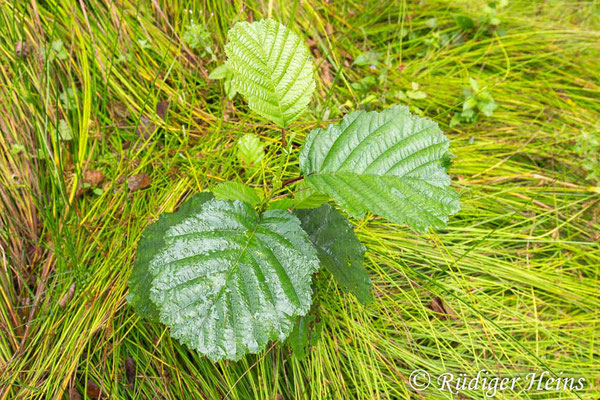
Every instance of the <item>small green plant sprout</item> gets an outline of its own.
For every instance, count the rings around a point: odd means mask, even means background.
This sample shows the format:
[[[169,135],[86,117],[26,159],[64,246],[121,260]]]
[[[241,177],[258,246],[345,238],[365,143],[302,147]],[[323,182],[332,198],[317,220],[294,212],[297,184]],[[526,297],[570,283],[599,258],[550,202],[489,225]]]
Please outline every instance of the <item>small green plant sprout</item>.
[[[427,93],[421,90],[419,84],[415,82],[411,82],[411,89],[404,91],[396,91],[396,97],[400,100],[407,102],[411,100],[421,100],[427,98]]]
[[[463,88],[463,98],[462,109],[460,112],[456,112],[451,119],[450,124],[451,127],[461,124],[467,124],[476,122],[482,114],[487,117],[492,116],[497,107],[497,105],[494,100],[487,87],[481,88],[475,79],[469,77],[470,88]]]
[[[457,25],[461,30],[468,31],[474,28],[475,27],[475,23],[472,18],[469,17],[464,15],[456,15],[455,17],[455,21]]]
[[[365,52],[357,56],[352,65],[361,66],[367,66],[371,68],[377,67],[378,64],[382,55],[378,52]]]
[[[237,155],[243,167],[252,167],[258,165],[262,160],[264,156],[264,146],[262,142],[259,138],[252,134],[246,134],[237,140]]]
[[[66,60],[69,56],[69,54],[64,45],[63,41],[59,39],[60,40],[53,41],[51,45],[51,57],[55,57],[54,56],[60,60]]]
[[[500,25],[501,21],[497,16],[496,2],[491,2],[484,6],[483,11],[486,15],[485,19],[485,23],[493,27],[497,27]]]
[[[577,139],[574,149],[578,155],[582,160],[582,167],[586,174],[586,179],[595,182],[600,182],[600,132],[596,131],[591,133],[583,131]]]
[[[60,119],[58,123],[57,130],[58,137],[60,141],[71,141],[73,138],[71,133],[71,129],[65,119]]]
[[[501,20],[498,16],[498,12],[508,5],[508,0],[501,0],[499,1],[495,1],[489,2],[483,7],[481,11],[483,15],[475,19],[475,20],[465,15],[456,15],[455,18],[456,23],[461,30],[466,31],[470,31],[477,27],[479,31],[489,34],[497,33],[500,37],[506,33],[500,28]]]
[[[367,93],[377,84],[377,80],[375,76],[371,75],[368,75],[355,82],[351,83],[351,87],[355,90],[362,93]]]
[[[483,8],[484,17],[482,22],[482,26],[487,29],[489,33],[495,32],[500,36],[504,36],[505,32],[500,28],[501,20],[498,16],[498,11],[504,8],[508,5],[508,0],[502,0],[490,2],[486,5]]]
[[[395,96],[401,103],[408,104],[411,111],[419,116],[423,116],[424,114],[422,110],[415,104],[420,100],[427,98],[427,93],[420,89],[420,85],[415,82],[411,82],[411,88],[407,90],[399,90],[395,92]]]
[[[247,354],[263,351],[270,341],[288,341],[298,358],[306,354],[308,344],[319,337],[319,327],[309,312],[313,303],[313,277],[320,268],[326,268],[341,290],[351,293],[363,305],[373,301],[370,278],[364,265],[365,248],[359,241],[347,216],[360,219],[372,214],[421,232],[446,226],[449,216],[459,211],[459,196],[450,186],[451,180],[446,171],[450,155],[449,140],[432,120],[413,115],[407,107],[395,105],[380,112],[355,111],[326,127],[316,127],[307,135],[299,153],[299,173],[296,177],[260,190],[238,182],[223,182],[190,198],[175,213],[164,213],[144,231],[138,245],[137,256],[130,279],[128,301],[140,316],[152,321],[159,321],[169,327],[171,336],[214,361],[225,359],[238,360]],[[232,86],[241,94],[258,117],[272,122],[281,130],[292,129],[294,121],[306,110],[315,87],[312,59],[304,42],[290,29],[270,18],[251,23],[239,21],[230,30],[225,48]],[[257,165],[264,155],[262,143],[256,136],[247,134],[238,141],[238,156],[244,166]]]
[[[183,42],[188,45],[192,49],[198,51],[200,56],[203,57],[210,55],[212,60],[216,59],[215,55],[212,49],[212,37],[204,25],[191,20],[189,25],[187,25],[183,34],[182,37]]]
[[[382,59],[382,54],[378,52],[369,52],[360,53],[353,62],[353,66],[363,67],[367,74],[367,75],[356,81],[351,83],[352,89],[356,91],[360,99],[360,105],[366,105],[371,103],[375,103],[379,101],[379,97],[373,93],[373,89],[377,86],[381,87],[385,85],[387,80],[387,71],[390,66],[391,61],[388,58]]]
[[[146,39],[138,39],[138,41],[137,42],[141,50],[143,50],[150,49],[151,47],[150,42]]]
[[[225,93],[228,99],[231,100],[234,98],[237,93],[236,89],[232,84],[232,74],[228,69],[227,65],[223,64],[217,67],[209,74],[209,79],[216,80],[223,80],[224,87]]]
[[[76,92],[72,89],[74,88],[69,87],[59,95],[59,99],[66,110],[71,110],[76,109],[77,105],[77,97]]]

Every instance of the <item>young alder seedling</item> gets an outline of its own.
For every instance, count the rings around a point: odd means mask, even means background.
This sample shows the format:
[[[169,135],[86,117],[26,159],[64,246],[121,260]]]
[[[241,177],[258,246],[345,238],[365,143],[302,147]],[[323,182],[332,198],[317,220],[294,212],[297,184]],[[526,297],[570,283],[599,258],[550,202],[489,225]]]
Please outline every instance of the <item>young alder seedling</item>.
[[[308,313],[312,302],[312,275],[323,266],[329,270],[341,288],[352,293],[364,304],[371,300],[371,282],[363,264],[365,249],[355,236],[351,224],[342,213],[327,201],[332,200],[346,215],[362,219],[367,211],[398,224],[405,224],[418,231],[444,227],[449,216],[459,210],[458,194],[450,187],[450,179],[445,170],[449,156],[449,141],[433,121],[412,115],[406,107],[394,106],[381,112],[356,111],[324,129],[316,128],[307,135],[299,155],[302,176],[285,183],[301,189],[296,197],[284,199],[264,198],[264,194],[237,182],[224,182],[209,192],[199,193],[183,204],[177,212],[163,214],[143,232],[130,280],[128,301],[141,316],[152,321],[159,321],[169,327],[171,336],[214,361],[225,359],[237,360],[247,354],[263,351],[270,341],[286,339],[294,331],[294,347],[301,355],[308,321],[300,318]],[[312,61],[307,47],[296,34],[274,20],[266,19],[252,23],[239,22],[228,33],[226,65],[232,87],[245,98],[251,110],[285,130],[305,111],[315,87]]]

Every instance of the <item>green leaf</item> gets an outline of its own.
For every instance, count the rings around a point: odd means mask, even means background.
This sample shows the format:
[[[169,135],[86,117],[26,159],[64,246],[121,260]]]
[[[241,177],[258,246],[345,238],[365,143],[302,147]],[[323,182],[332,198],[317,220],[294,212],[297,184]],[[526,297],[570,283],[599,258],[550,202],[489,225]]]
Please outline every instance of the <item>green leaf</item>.
[[[293,207],[296,209],[306,209],[317,208],[328,201],[329,201],[330,197],[328,195],[320,193],[316,191],[303,181],[298,185],[298,190],[295,195]]]
[[[60,40],[53,41],[51,45],[51,47],[57,58],[61,60],[65,60],[68,58],[69,54],[65,48],[64,49],[64,44],[62,40],[58,39]]]
[[[148,267],[150,263],[159,251],[165,244],[163,234],[169,227],[179,221],[189,217],[193,211],[200,209],[204,203],[212,199],[213,195],[209,192],[203,192],[195,195],[181,206],[177,213],[165,213],[161,214],[158,220],[146,228],[143,232],[137,248],[137,257],[129,281],[129,295],[126,297],[129,303],[141,317],[153,321],[158,321],[158,310],[154,304],[149,299],[152,282],[152,277],[149,271]]]
[[[213,52],[211,48],[212,44],[212,39],[210,34],[207,30],[205,26],[193,22],[186,27],[185,31],[182,36],[183,42],[187,44],[191,48],[195,50],[200,50],[201,55],[204,56],[208,54],[213,56]]]
[[[226,78],[224,82],[224,86],[225,92],[229,100],[232,100],[235,96],[237,94],[237,90],[233,87],[231,78],[229,77],[227,78]]]
[[[427,95],[425,92],[418,90],[408,90],[406,93],[406,94],[410,99],[417,100],[424,99],[428,96]]]
[[[438,23],[436,18],[430,18],[425,21],[425,24],[428,28],[433,29],[437,27]]]
[[[300,165],[308,183],[320,192],[329,194],[350,216],[362,218],[367,210],[396,223],[404,223],[419,231],[424,231],[429,227],[439,228],[445,226],[449,216],[459,210],[458,194],[448,186],[451,182],[442,165],[442,158],[449,150],[449,141],[433,121],[412,115],[406,107],[395,106],[380,113],[359,111],[349,114],[339,123],[330,125],[327,129],[316,128],[309,133],[300,154]]]
[[[216,199],[223,200],[238,200],[243,201],[252,205],[256,205],[262,203],[262,192],[238,182],[230,181],[229,181],[218,184],[213,190]]]
[[[463,104],[463,111],[470,110],[477,106],[477,99],[474,97],[468,97],[464,103]]]
[[[312,299],[311,278],[319,266],[316,252],[296,217],[284,211],[272,210],[259,215],[248,203],[215,200],[205,203],[188,215],[176,217],[162,232],[163,247],[151,256],[148,267],[152,277],[151,301],[159,308],[160,321],[169,327],[171,336],[215,361],[226,359],[237,360],[248,353],[256,353],[264,349],[269,341],[284,339],[290,334],[297,316],[305,315],[310,308]]]
[[[501,24],[501,20],[497,17],[490,17],[489,20],[490,25],[497,26]]]
[[[377,65],[379,62],[379,58],[381,57],[381,53],[375,52],[364,52],[366,53],[361,53],[355,60],[352,64],[360,66],[373,65]]]
[[[461,113],[461,117],[462,117],[468,120],[472,119],[475,115],[475,110],[472,108],[468,109],[464,109]]]
[[[441,161],[441,165],[444,169],[447,173],[451,167],[452,167],[453,163],[454,154],[453,154],[449,152],[442,157]]]
[[[478,102],[493,102],[494,100],[492,95],[487,91],[483,91],[483,92],[478,93],[476,97]]]
[[[227,66],[232,74],[232,85],[248,102],[250,108],[262,116],[282,127],[286,127],[306,109],[315,88],[315,82],[313,78],[313,64],[308,49],[299,37],[283,25],[271,19],[264,19],[253,23],[239,22],[232,27],[228,33],[228,42],[225,47],[227,58]]]
[[[489,117],[493,115],[493,113],[497,107],[497,105],[493,100],[491,101],[483,102],[479,102],[478,104],[478,108],[485,116]]]
[[[308,352],[309,336],[309,329],[310,321],[313,317],[309,313],[308,315],[302,316],[298,318],[290,335],[287,340],[295,356],[299,361],[305,358]]]
[[[459,15],[454,17],[457,24],[461,29],[466,30],[472,29],[475,25],[473,20],[467,16]]]
[[[139,45],[141,49],[147,49],[151,48],[151,46],[147,39],[138,39],[138,45]]]
[[[59,95],[59,99],[67,110],[75,109],[77,106],[77,97],[75,92],[72,88],[68,88]]]
[[[63,119],[59,120],[58,129],[59,140],[64,141],[71,141],[73,138],[71,132],[71,130],[67,122]]]
[[[226,78],[228,74],[228,70],[227,66],[224,64],[217,67],[210,73],[209,78],[209,79],[214,80],[218,80]]]
[[[247,166],[252,166],[258,163],[263,159],[264,155],[264,147],[260,139],[252,134],[246,134],[238,140],[237,145],[237,153],[238,157],[242,163]]]
[[[283,210],[287,210],[293,207],[294,203],[294,200],[289,198],[283,198],[270,202],[267,207],[267,210],[276,209]]]
[[[461,117],[459,113],[455,113],[452,117],[450,121],[449,126],[452,127],[459,125],[460,125],[461,121]]]
[[[352,88],[358,91],[368,91],[369,89],[377,84],[377,80],[374,76],[370,75],[370,76],[365,77],[360,80],[357,82],[353,82],[351,85]]]
[[[232,85],[232,74],[229,70],[226,64],[224,64],[217,67],[213,70],[209,76],[209,79],[215,80],[219,80],[224,79],[223,85],[224,85],[225,92],[229,100],[233,99],[237,93],[235,89]]]
[[[404,91],[400,90],[399,90],[395,92],[395,96],[398,100],[403,101],[405,102],[409,100],[408,96],[406,95]]]
[[[17,155],[21,153],[26,153],[26,148],[22,145],[17,143],[13,143],[15,144],[12,144],[10,152],[14,155]]]
[[[334,208],[327,203],[316,209],[306,210],[295,210],[294,214],[300,219],[302,227],[309,237],[316,249],[322,266],[326,267],[332,274],[341,288],[345,291],[353,293],[361,303],[365,304],[372,300],[371,291],[371,280],[363,265],[365,249],[354,234],[351,223]]]
[[[476,94],[480,90],[478,82],[473,78],[471,77],[469,77],[469,82],[472,89]]]

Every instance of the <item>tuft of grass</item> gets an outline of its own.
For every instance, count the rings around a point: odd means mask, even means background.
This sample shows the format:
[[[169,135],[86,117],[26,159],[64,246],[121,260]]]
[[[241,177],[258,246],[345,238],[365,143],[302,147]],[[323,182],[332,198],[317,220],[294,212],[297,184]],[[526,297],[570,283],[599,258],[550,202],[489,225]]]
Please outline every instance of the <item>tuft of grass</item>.
[[[482,368],[503,377],[543,371],[588,379],[582,392],[505,392],[507,398],[599,398],[598,365],[599,356],[600,190],[580,147],[582,133],[597,133],[600,116],[599,25],[596,2],[554,1],[512,1],[496,13],[498,28],[490,27],[483,1],[454,2],[308,1],[188,2],[82,1],[0,2],[0,388],[0,399],[73,398],[75,391],[91,398],[98,389],[107,398],[353,399],[454,398],[447,392],[412,390],[407,380],[413,369],[426,369],[433,377],[445,372],[475,374]],[[374,283],[375,302],[366,307],[339,291],[331,277],[321,271],[314,280],[318,295],[313,306],[324,328],[305,361],[298,362],[285,346],[272,345],[266,352],[235,362],[210,363],[171,339],[163,326],[142,322],[126,304],[127,282],[141,230],[163,211],[171,211],[191,194],[232,178],[271,191],[272,185],[298,176],[297,151],[309,129],[357,108],[378,109],[399,101],[436,120],[451,138],[455,157],[451,172],[463,206],[444,231],[421,235],[371,216],[355,223],[358,236],[367,247],[367,266]],[[228,101],[221,83],[206,78],[223,60],[227,29],[238,20],[255,19],[271,15],[307,38],[320,78],[312,109],[294,125],[291,151],[280,147],[278,129],[255,119],[239,97]],[[499,108],[473,123],[449,127],[453,114],[462,109],[469,77],[486,86]],[[249,132],[264,141],[266,153],[258,167],[246,168],[237,159],[236,142]],[[183,38],[193,23],[207,30],[215,59]],[[151,185],[138,191],[128,185],[132,175],[149,174]],[[106,177],[91,190],[84,187],[92,169]],[[356,58],[378,52],[377,64],[354,65]],[[472,18],[474,27],[465,31],[456,24],[457,15]],[[413,81],[426,96],[398,97],[397,92],[414,90]],[[134,383],[127,378],[126,359],[135,365]],[[484,398],[482,391],[466,391],[461,398]],[[449,315],[432,311],[433,301],[443,304]]]

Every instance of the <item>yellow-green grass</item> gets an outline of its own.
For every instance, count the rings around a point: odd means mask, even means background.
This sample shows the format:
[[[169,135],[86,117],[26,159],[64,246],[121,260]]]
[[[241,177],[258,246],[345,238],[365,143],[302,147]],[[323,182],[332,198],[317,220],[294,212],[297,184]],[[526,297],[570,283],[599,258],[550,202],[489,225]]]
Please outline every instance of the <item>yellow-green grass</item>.
[[[504,398],[599,398],[599,365],[600,183],[588,179],[574,146],[583,132],[598,133],[600,116],[600,43],[598,1],[512,1],[498,13],[504,34],[480,26],[461,34],[454,17],[463,14],[479,21],[485,2],[321,1],[107,1],[0,1],[0,399],[69,398],[69,390],[85,395],[93,381],[108,399],[134,398],[333,399],[483,398],[483,391],[464,391],[460,396],[434,390],[415,392],[407,383],[412,370],[421,368],[436,376],[445,372],[475,374],[483,368],[501,377],[544,372],[587,378],[586,391],[520,391],[504,392]],[[270,194],[273,182],[298,177],[298,150],[307,131],[356,108],[380,109],[397,102],[396,91],[410,89],[413,81],[429,96],[409,103],[438,122],[452,140],[454,187],[460,192],[462,209],[443,231],[418,234],[375,217],[354,221],[359,238],[367,247],[366,258],[376,300],[366,307],[338,289],[330,275],[321,271],[315,278],[315,311],[323,322],[321,338],[303,362],[295,359],[288,348],[276,343],[263,353],[235,362],[211,363],[172,340],[164,326],[141,321],[124,300],[139,233],[163,211],[171,211],[193,192],[209,189],[220,181],[232,179],[263,187]],[[221,83],[207,80],[207,73],[223,61],[226,32],[235,21],[269,15],[285,23],[309,41],[317,66],[318,86],[310,109],[290,130],[296,133],[292,154],[282,151],[277,128],[254,117],[240,98],[226,102]],[[500,108],[475,123],[448,128],[450,117],[461,108],[469,76],[487,86]],[[261,136],[268,151],[259,169],[243,169],[235,157],[235,141],[246,132]],[[218,60],[202,57],[180,40],[191,18],[207,24]],[[101,170],[106,177],[102,194],[76,193],[85,170]],[[437,47],[426,44],[433,36],[426,20],[436,17],[438,34],[460,34],[453,43]],[[145,171],[153,178],[150,188],[129,192],[123,179]],[[369,74],[378,76],[385,68],[388,77],[366,94],[350,86]],[[352,66],[353,60],[364,51],[380,51],[382,62],[374,68]],[[440,318],[429,307],[436,295],[455,312],[454,318]],[[56,131],[61,118],[69,124],[73,140],[61,141]],[[129,356],[136,365],[135,386],[127,383],[125,361]],[[68,57],[43,57],[60,38]],[[74,106],[68,110],[59,96],[70,87],[76,93]],[[165,120],[156,115],[156,105],[164,100],[170,104]],[[17,41],[32,46],[26,58],[15,53]]]

